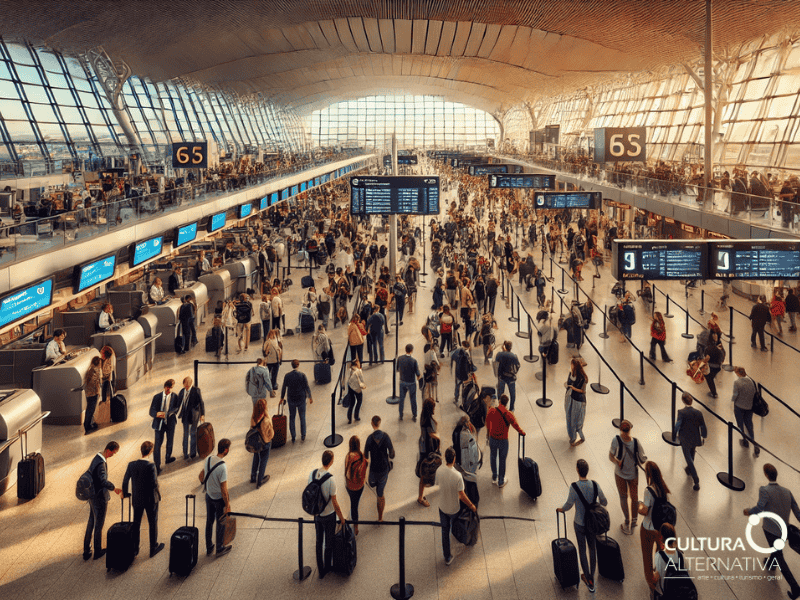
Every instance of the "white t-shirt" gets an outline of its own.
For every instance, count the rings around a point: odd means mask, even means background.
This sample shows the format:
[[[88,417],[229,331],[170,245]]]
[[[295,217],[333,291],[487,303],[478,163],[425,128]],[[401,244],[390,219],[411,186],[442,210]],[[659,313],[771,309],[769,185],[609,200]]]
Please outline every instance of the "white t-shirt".
[[[655,590],[659,595],[663,594],[663,585],[665,574],[668,564],[663,559],[660,552],[656,552],[654,559],[654,570],[658,573],[659,578],[656,584]],[[678,552],[671,553],[665,551],[667,558],[677,565],[679,560],[679,556]]]
[[[460,508],[459,493],[465,489],[464,482],[461,474],[452,467],[444,465],[436,470],[435,485],[440,486],[439,509],[444,513],[450,515],[457,514]]]
[[[272,313],[273,317],[277,317],[283,315],[283,306],[282,299],[278,295],[274,295],[272,299]]]
[[[331,497],[336,495],[336,485],[333,476],[331,476],[321,486],[324,497],[329,500],[328,502],[323,510],[320,514],[321,518],[327,516],[335,512],[335,508],[333,504],[330,500]],[[316,473],[316,479],[319,479],[329,472],[322,467],[311,472],[309,476],[308,482],[309,484]]]
[[[644,493],[643,504],[649,509],[647,514],[644,518],[642,523],[642,527],[649,530],[654,530],[652,522],[652,508],[654,504],[654,497],[650,490],[647,486]]]
[[[227,465],[224,463],[215,469],[211,473],[206,482],[206,494],[212,499],[217,500],[222,499],[221,484],[227,481]],[[214,455],[206,459],[204,465],[204,475],[214,467],[217,463],[224,462],[218,456]]]

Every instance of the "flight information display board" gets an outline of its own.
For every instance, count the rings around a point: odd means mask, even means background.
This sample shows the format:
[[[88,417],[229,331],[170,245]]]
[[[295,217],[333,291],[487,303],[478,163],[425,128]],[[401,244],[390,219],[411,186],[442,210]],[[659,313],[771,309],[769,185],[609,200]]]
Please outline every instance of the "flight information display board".
[[[291,187],[290,193],[290,197],[296,196],[299,192],[299,185],[295,185]]]
[[[299,190],[301,193],[307,190],[308,184],[308,182],[306,181],[300,183],[300,190]]]
[[[400,155],[398,152],[398,165],[418,165],[418,155]],[[392,159],[391,155],[384,155],[383,160],[384,166],[391,166],[392,163]]]
[[[602,202],[602,192],[538,192],[535,194],[534,209],[600,209]]]
[[[175,242],[174,247],[178,247],[195,240],[197,233],[197,222],[188,224],[178,228],[175,233]]]
[[[221,212],[212,216],[210,220],[209,232],[214,232],[219,230],[225,226],[226,222],[226,212]]]
[[[163,236],[158,236],[135,244],[133,250],[131,262],[131,267],[135,267],[161,254],[163,246]]]
[[[480,176],[499,173],[504,174],[509,173],[509,164],[485,164],[483,165],[470,165],[468,168],[469,174],[473,176]]]
[[[555,189],[556,176],[552,174],[523,174],[519,175],[509,174],[488,175],[489,189],[508,188],[525,188],[551,190]]]
[[[285,200],[289,198],[289,194],[290,190],[289,188],[285,188],[280,191],[280,198],[281,200]]]
[[[249,217],[252,212],[253,206],[251,202],[239,205],[237,213],[239,219],[243,219]]]
[[[6,295],[0,298],[0,327],[3,327],[26,317],[49,306],[52,302],[53,288],[53,278],[49,278]]]
[[[690,279],[708,279],[708,244],[702,240],[613,240],[612,245],[612,274],[617,280],[630,279],[663,280]]]
[[[75,267],[73,282],[73,291],[76,295],[90,287],[110,279],[114,276],[116,259],[116,254],[111,254],[96,260]]]
[[[382,214],[405,214],[438,215],[440,194],[439,177],[431,176],[420,177],[410,176],[383,177],[379,176],[366,176],[350,178],[351,196],[351,214],[359,215]]]
[[[263,210],[277,203],[279,196],[279,192],[273,192],[261,198],[259,208],[259,210]]]
[[[760,280],[800,279],[800,242],[789,240],[743,240],[729,241],[709,241],[709,256],[710,276],[714,278],[734,278]]]

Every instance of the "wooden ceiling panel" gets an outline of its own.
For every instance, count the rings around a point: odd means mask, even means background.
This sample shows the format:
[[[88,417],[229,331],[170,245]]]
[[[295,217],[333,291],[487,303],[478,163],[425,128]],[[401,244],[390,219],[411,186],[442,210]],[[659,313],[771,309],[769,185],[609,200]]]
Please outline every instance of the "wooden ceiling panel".
[[[412,21],[404,19],[395,19],[394,23],[395,37],[395,52],[402,54],[410,54],[412,47]]]
[[[428,24],[427,37],[425,47],[425,54],[436,56],[441,36],[442,26],[442,21],[429,21]]]
[[[486,24],[480,23],[472,23],[467,43],[463,53],[466,56],[476,56],[481,46],[486,30]]]
[[[378,21],[383,51],[390,54],[395,52],[395,42],[394,21],[389,19],[379,19]]]
[[[363,24],[369,43],[369,48],[371,52],[384,52],[381,40],[381,35],[377,19],[369,18],[363,18]]]
[[[425,43],[427,35],[428,24],[428,20],[413,20],[412,43],[412,47],[411,52],[414,54],[423,54],[425,50]]]
[[[357,48],[361,52],[370,52],[371,50],[363,22],[361,18],[349,18],[348,21],[350,30]]]

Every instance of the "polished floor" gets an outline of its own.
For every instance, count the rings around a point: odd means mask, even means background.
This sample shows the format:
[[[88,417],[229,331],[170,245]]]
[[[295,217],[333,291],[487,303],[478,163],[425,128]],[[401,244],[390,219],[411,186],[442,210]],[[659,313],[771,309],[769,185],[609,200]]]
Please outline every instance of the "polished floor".
[[[304,527],[304,564],[313,567],[312,577],[300,583],[292,579],[298,565],[297,524],[241,518],[232,553],[220,559],[201,555],[197,569],[187,578],[169,577],[167,550],[150,560],[143,551],[126,573],[107,573],[103,563],[81,560],[82,539],[89,508],[74,498],[74,483],[96,453],[112,438],[121,444],[121,452],[109,461],[109,479],[120,486],[127,462],[138,458],[140,442],[153,437],[147,412],[151,397],[168,377],[179,380],[192,373],[192,360],[211,360],[200,345],[187,356],[159,353],[154,370],[128,390],[129,420],[83,437],[80,427],[44,427],[47,486],[36,500],[18,504],[14,487],[0,499],[0,597],[26,599],[143,598],[385,598],[398,579],[398,527],[362,525],[358,541],[358,565],[352,576],[317,578],[313,526]],[[616,432],[610,421],[619,414],[619,383],[588,344],[581,350],[591,379],[612,388],[608,396],[589,392],[584,445],[569,447],[562,402],[568,365],[565,335],[561,333],[561,361],[548,369],[547,394],[555,403],[548,409],[535,405],[543,386],[534,376],[540,365],[523,362],[517,389],[517,417],[528,434],[527,453],[539,463],[544,493],[535,503],[519,490],[516,462],[516,433],[512,433],[508,464],[509,484],[502,490],[492,485],[484,430],[479,441],[487,456],[479,474],[480,514],[530,517],[536,522],[485,520],[477,546],[465,547],[453,540],[454,563],[447,567],[442,556],[440,530],[427,526],[406,527],[406,580],[415,586],[415,599],[592,597],[586,587],[562,591],[553,574],[550,541],[556,537],[555,509],[565,501],[578,457],[590,461],[591,475],[608,495],[613,537],[620,542],[627,577],[622,584],[599,577],[595,598],[648,599],[637,530],[631,538],[620,531],[622,517],[607,451]],[[734,439],[732,468],[747,486],[743,492],[732,492],[718,484],[716,474],[727,469],[727,426],[706,412],[709,438],[696,459],[702,487],[693,492],[680,451],[662,442],[661,432],[669,428],[670,384],[645,363],[643,385],[639,384],[639,354],[613,330],[607,339],[599,338],[603,324],[597,316],[587,335],[641,404],[625,394],[625,412],[648,457],[661,465],[678,511],[679,537],[745,537],[746,520],[741,509],[755,505],[765,461],[777,464],[780,482],[800,493],[800,477],[766,451],[797,467],[800,463],[797,442],[798,418],[773,400],[768,418],[756,418],[756,438],[763,441],[766,450],[757,460]],[[299,499],[310,471],[319,466],[325,438],[331,433],[331,385],[311,386],[315,402],[308,409],[308,438],[272,451],[267,470],[272,479],[258,491],[249,481],[251,456],[243,448],[252,404],[243,389],[247,365],[226,364],[224,358],[218,365],[200,365],[198,382],[217,436],[234,440],[229,458],[229,482],[233,511],[293,519],[304,516]],[[399,422],[396,407],[385,404],[392,391],[391,366],[365,367],[366,389],[362,421],[347,426],[344,408],[335,407],[336,428],[346,441],[336,448],[334,469],[342,507],[349,509],[342,470],[348,437],[355,434],[366,440],[371,415],[380,414],[398,452],[387,490],[386,519],[438,521],[438,491],[429,489],[430,509],[416,504],[418,481],[414,474],[419,427],[408,418]],[[785,598],[786,585],[747,563],[730,561],[756,555],[745,542],[746,551],[689,550],[686,554],[697,559],[693,574],[702,599]],[[797,410],[798,354],[776,343],[774,352],[753,351],[749,344],[749,321],[737,315],[734,324],[733,360]],[[184,523],[184,494],[199,495],[197,514],[202,539],[205,510],[197,475],[200,465],[179,460],[166,467],[161,477],[160,540],[168,543],[171,532]],[[726,420],[733,418],[730,396],[734,374],[723,372],[718,377],[719,399],[706,397],[707,387],[690,382],[683,359],[696,343],[682,338],[685,314],[673,305],[667,347],[676,362],[657,366]],[[399,346],[412,343],[420,360],[423,342],[420,329],[430,306],[431,276],[419,290],[418,310],[401,326]],[[443,369],[436,415],[446,440],[461,413],[450,399],[452,375]],[[499,340],[510,339],[518,356],[528,355],[528,340],[518,338],[508,308],[498,299]],[[601,306],[611,302],[612,277],[606,268],[594,283],[588,276],[581,286]],[[700,288],[687,296],[677,283],[658,286],[699,319]],[[285,339],[285,358],[311,358],[309,334]],[[646,352],[649,322],[639,301],[633,341]],[[361,519],[376,519],[374,493],[365,489],[360,508]],[[479,382],[492,385],[492,370],[476,353]],[[287,323],[296,316],[300,289],[291,290]],[[719,298],[721,287],[706,285],[705,309]],[[338,328],[332,334],[338,357],[344,350],[345,330]],[[252,346],[245,354],[229,354],[230,361],[258,358],[260,349]],[[113,497],[106,526],[119,520],[120,501]],[[535,312],[534,294],[522,291],[520,303]],[[788,550],[789,565],[800,575],[800,560]],[[800,336],[784,332],[783,339],[800,347]],[[387,355],[393,355],[395,333],[387,338]],[[748,303],[735,297],[733,304],[748,313]],[[728,331],[728,315],[721,314],[722,329]],[[569,513],[569,538],[575,540]],[[724,561],[713,569],[710,558]],[[665,301],[658,291],[659,310]],[[758,530],[754,541],[764,543]],[[556,288],[561,280],[556,266]]]

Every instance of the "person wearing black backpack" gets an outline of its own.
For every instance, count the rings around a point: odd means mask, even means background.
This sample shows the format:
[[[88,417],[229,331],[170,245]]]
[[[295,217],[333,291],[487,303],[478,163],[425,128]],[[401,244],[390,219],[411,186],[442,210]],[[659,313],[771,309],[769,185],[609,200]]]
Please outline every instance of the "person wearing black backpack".
[[[334,459],[334,452],[327,450],[322,453],[322,468],[313,470],[309,475],[308,484],[303,493],[303,507],[306,512],[313,511],[316,531],[316,556],[319,578],[322,579],[332,568],[332,562],[337,515],[341,524],[345,526],[345,518],[336,497],[337,488],[333,476],[330,472]],[[312,502],[307,501],[310,497]]]
[[[674,507],[667,498],[670,491],[663,479],[660,469],[654,461],[647,461],[644,466],[647,482],[643,500],[638,503],[638,514],[644,516],[640,533],[641,545],[645,578],[650,588],[655,590],[656,582],[653,572],[653,546],[659,548],[662,544],[660,529],[665,522],[674,526],[677,514]]]
[[[683,555],[677,548],[677,535],[673,525],[666,523],[660,527],[660,535],[664,542],[663,548],[656,553],[655,562],[655,572],[653,576],[656,581],[654,591],[654,599],[659,600],[697,600],[698,596],[696,588],[685,563]]]
[[[582,574],[581,578],[591,593],[595,593],[594,578],[597,563],[596,546],[596,536],[604,532],[589,530],[598,526],[588,524],[594,518],[586,512],[601,512],[606,509],[597,508],[598,502],[601,507],[607,506],[607,500],[600,486],[595,482],[587,479],[589,468],[588,462],[580,458],[577,462],[576,468],[579,476],[579,480],[571,484],[568,498],[564,505],[556,510],[560,512],[565,512],[575,506],[574,528],[578,545]],[[587,544],[589,552],[589,560],[587,560]],[[606,521],[608,515],[606,510]]]

